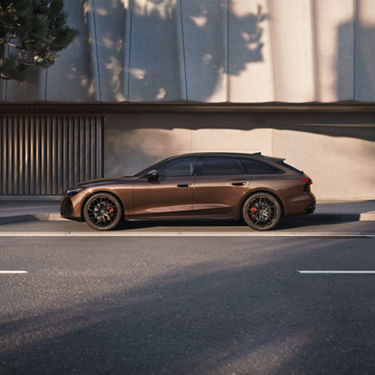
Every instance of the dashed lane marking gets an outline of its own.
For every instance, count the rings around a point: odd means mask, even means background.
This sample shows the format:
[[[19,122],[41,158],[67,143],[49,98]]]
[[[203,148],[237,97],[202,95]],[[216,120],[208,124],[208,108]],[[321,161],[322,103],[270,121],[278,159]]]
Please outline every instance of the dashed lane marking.
[[[297,272],[301,274],[375,274],[375,271],[373,270],[298,270]]]

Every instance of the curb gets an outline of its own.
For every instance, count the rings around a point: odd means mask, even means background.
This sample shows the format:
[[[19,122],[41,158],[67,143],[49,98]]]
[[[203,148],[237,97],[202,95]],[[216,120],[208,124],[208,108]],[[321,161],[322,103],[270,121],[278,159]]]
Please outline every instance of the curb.
[[[360,221],[375,221],[375,211],[367,211],[369,212],[364,212],[360,214]]]
[[[320,213],[303,216],[291,217],[282,219],[281,223],[296,224],[302,224],[306,225],[311,224],[322,224],[343,222],[366,221],[375,221],[375,210],[358,214],[349,213],[351,214],[325,213]],[[35,213],[15,215],[4,217],[0,217],[0,225],[36,221],[69,221],[68,219],[62,218],[58,212],[54,212],[52,213]]]
[[[22,222],[41,221],[69,221],[69,220],[61,217],[60,213],[36,213],[32,214],[29,214],[15,215],[4,217],[0,217],[0,225],[3,224],[10,224]]]

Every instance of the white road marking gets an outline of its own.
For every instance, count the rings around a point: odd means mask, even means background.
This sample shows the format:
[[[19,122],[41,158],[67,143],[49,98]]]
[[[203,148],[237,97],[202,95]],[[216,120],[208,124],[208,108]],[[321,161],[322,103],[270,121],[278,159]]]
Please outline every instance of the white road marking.
[[[305,274],[375,274],[375,271],[373,270],[297,270],[298,273]]]
[[[326,232],[253,232],[251,231],[247,232],[223,231],[225,232],[203,231],[171,231],[167,232],[159,231],[113,231],[111,232],[0,232],[0,237],[64,237],[68,236],[73,237],[323,237],[346,238],[375,238],[375,234],[348,233]]]
[[[7,270],[5,271],[0,271],[0,274],[25,274],[29,272],[22,270]]]

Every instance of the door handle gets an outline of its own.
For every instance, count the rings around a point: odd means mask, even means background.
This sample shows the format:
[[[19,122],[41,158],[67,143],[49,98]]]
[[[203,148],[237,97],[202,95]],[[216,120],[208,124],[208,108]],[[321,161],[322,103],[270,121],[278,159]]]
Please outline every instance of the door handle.
[[[190,186],[190,184],[178,184],[177,187],[181,188],[185,188]]]
[[[244,186],[245,184],[245,182],[232,182],[232,185],[235,186]]]

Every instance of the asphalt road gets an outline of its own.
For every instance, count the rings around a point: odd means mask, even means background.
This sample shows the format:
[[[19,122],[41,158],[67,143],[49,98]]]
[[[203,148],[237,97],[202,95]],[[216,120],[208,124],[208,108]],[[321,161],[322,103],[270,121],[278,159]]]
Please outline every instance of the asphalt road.
[[[24,270],[26,274],[0,274],[0,374],[318,374],[373,374],[375,370],[375,274],[300,274],[300,270],[375,270],[375,238],[265,237],[172,237],[168,238],[106,237],[0,237],[0,270]],[[45,223],[28,223],[40,231]],[[51,223],[57,225],[72,223]]]
[[[285,235],[306,232],[317,235],[320,233],[336,233],[375,234],[375,221],[360,221],[352,219],[343,220],[339,219],[336,221],[329,217],[325,220],[321,217],[315,221],[313,216],[300,217],[292,218],[282,220],[275,230],[267,232],[260,232],[252,230],[246,225],[239,222],[227,220],[173,221],[145,221],[122,223],[117,230],[109,232],[98,232],[92,229],[85,223],[74,222],[69,220],[61,221],[40,221],[16,222],[9,224],[0,224],[0,236],[7,233],[22,232],[35,232],[57,233],[61,232],[72,233],[90,233],[106,235],[124,235],[131,234],[177,232],[183,233],[192,232],[197,232],[211,234],[223,232],[243,233],[251,235],[260,235],[271,236],[280,233]]]

